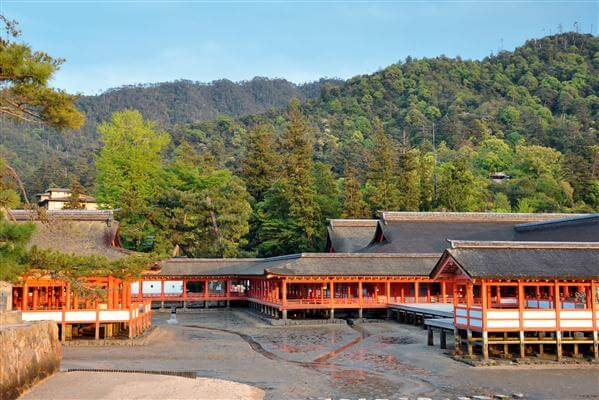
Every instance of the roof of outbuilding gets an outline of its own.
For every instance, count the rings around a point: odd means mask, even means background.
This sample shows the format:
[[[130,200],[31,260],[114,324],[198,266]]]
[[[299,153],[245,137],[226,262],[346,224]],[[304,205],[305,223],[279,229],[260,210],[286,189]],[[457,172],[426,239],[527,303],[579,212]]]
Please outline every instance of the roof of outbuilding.
[[[114,220],[112,210],[93,211],[89,210],[60,210],[52,211],[40,210],[40,213],[29,210],[11,210],[11,214],[17,222],[32,222],[36,227],[27,245],[29,248],[35,246],[39,248],[48,249],[70,254],[103,256],[111,260],[120,259],[132,252],[113,245],[118,243],[117,234],[119,224]]]
[[[160,264],[161,271],[155,275],[162,276],[223,276],[228,275],[251,276],[271,275],[298,276],[317,276],[326,275],[349,276],[378,276],[382,275],[401,276],[427,276],[439,256],[430,254],[382,254],[342,253],[302,253],[291,255],[261,259],[172,259],[164,261]]]
[[[441,254],[447,247],[447,239],[478,240],[501,240],[505,241],[522,240],[564,240],[564,237],[575,235],[578,241],[593,240],[578,227],[574,228],[572,232],[567,233],[562,229],[533,235],[528,232],[519,232],[514,229],[518,223],[547,221],[562,218],[583,216],[579,214],[534,214],[512,213],[468,213],[446,212],[383,212],[376,236],[383,235],[379,238],[375,237],[371,244],[360,252],[375,253],[381,252],[390,253],[436,253]]]
[[[532,278],[539,279],[599,279],[599,243],[579,242],[498,242],[464,241],[452,241],[452,247],[447,249],[431,273],[434,277],[447,256],[451,256],[469,276],[473,278],[502,279]]]
[[[327,228],[327,251],[342,252],[355,252],[364,248],[370,244],[374,236],[378,222],[376,219],[331,219]]]

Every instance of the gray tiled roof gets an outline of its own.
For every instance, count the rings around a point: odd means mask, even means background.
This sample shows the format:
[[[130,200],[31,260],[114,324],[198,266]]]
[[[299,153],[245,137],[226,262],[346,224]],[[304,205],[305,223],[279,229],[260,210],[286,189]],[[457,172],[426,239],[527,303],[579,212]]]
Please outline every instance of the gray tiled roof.
[[[327,251],[342,252],[356,252],[368,246],[372,240],[374,236],[378,222],[376,219],[334,219],[329,221],[329,225],[327,228]]]
[[[554,243],[544,242],[453,242],[453,247],[446,250],[442,259],[449,255],[473,278],[494,278],[498,279],[513,278],[566,279],[599,279],[599,243],[559,242]],[[430,276],[434,276],[441,262],[440,260]]]
[[[438,259],[438,255],[422,254],[380,254],[342,253],[304,253],[292,255],[260,259],[173,259],[162,262],[160,266],[161,270],[157,276],[223,276],[227,275],[254,276],[268,274],[294,276],[313,276],[326,275],[349,276],[375,276],[380,275],[403,276],[427,276]]]
[[[514,228],[520,224],[545,221],[584,216],[579,214],[528,214],[506,213],[446,213],[440,212],[422,213],[384,212],[382,216],[382,222],[378,225],[386,240],[378,243],[373,243],[360,252],[375,253],[379,252],[390,253],[441,253],[448,247],[447,239],[473,240],[534,241],[561,241],[565,240],[586,241],[599,240],[592,232],[597,230],[599,223],[583,225],[562,225],[559,229],[529,230],[518,230]]]

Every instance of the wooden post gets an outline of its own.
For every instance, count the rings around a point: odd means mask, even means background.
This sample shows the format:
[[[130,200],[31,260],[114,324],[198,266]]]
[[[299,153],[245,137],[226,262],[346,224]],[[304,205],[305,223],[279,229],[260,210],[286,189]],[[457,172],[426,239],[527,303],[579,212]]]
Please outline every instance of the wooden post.
[[[107,305],[108,309],[112,309],[113,307],[114,296],[113,289],[113,278],[110,276],[108,276],[107,281]]]
[[[331,308],[333,308],[334,304],[335,291],[334,284],[334,283],[331,279],[330,284],[330,300]]]
[[[458,328],[454,326],[454,354],[457,355],[461,355],[462,353],[462,342],[460,333]]]
[[[597,288],[596,283],[592,281],[591,284],[591,295],[590,295],[592,315],[593,337],[593,354],[595,360],[599,360],[599,337],[598,332],[599,328],[597,324],[598,323],[597,318],[597,303],[599,303],[599,299],[597,297]]]
[[[428,346],[434,346],[434,335],[433,330],[431,326],[428,326],[428,338],[427,342]]]
[[[427,282],[426,285],[426,293],[427,303],[431,303],[431,295],[430,286],[430,282]]]
[[[447,335],[446,331],[443,329],[441,329],[440,336],[440,348],[443,349],[447,349],[446,335]]]
[[[472,331],[469,327],[467,330],[467,348],[468,356],[472,358],[473,356],[473,338]]]
[[[38,301],[39,289],[38,287],[34,287],[32,291],[33,291],[33,293],[32,310],[36,310],[38,306]]]
[[[67,310],[70,310],[71,308],[71,284],[69,283],[68,282],[65,291],[65,303]]]
[[[519,345],[520,347],[520,358],[525,358],[526,355],[525,350],[525,344],[524,321],[523,322],[524,315],[524,305],[525,301],[524,296],[524,287],[522,281],[518,279],[518,299],[519,321],[519,325],[520,335],[519,333],[520,341]]]
[[[554,280],[554,305],[556,317],[556,355],[557,361],[561,361],[562,357],[562,341],[561,330],[560,317],[561,319],[560,313],[561,307],[560,290],[560,286],[558,280]]]
[[[287,280],[288,279],[284,278],[282,280],[282,288],[281,286],[282,292],[282,304],[285,311],[284,316],[285,320],[286,318],[286,310],[285,310],[287,303]]]
[[[441,283],[441,291],[442,303],[446,303],[447,301],[447,296],[446,283],[447,282],[443,281]]]
[[[95,320],[95,340],[99,340],[100,335],[99,334],[100,327],[99,314],[99,306],[96,301]]]
[[[488,288],[485,280],[482,280],[481,285],[481,299],[482,305],[481,310],[482,324],[482,347],[483,359],[485,362],[488,361],[489,355],[488,332],[487,331],[487,292]]]
[[[65,324],[66,319],[66,315],[65,309],[67,308],[63,305],[61,312],[61,341],[64,343],[66,340],[66,322]]]
[[[488,333],[486,330],[482,332],[482,342],[483,340],[482,347],[483,359],[485,362],[488,361],[489,357],[489,348],[488,337]]]
[[[388,279],[386,282],[386,288],[387,302],[388,304],[391,303],[391,287],[390,285],[391,283]]]
[[[165,282],[164,278],[161,278],[160,283],[161,281],[161,294],[162,308],[164,307],[165,293],[164,286]]]
[[[360,309],[363,308],[363,286],[361,278],[358,278],[358,298],[360,306]]]
[[[419,283],[420,282],[416,281],[414,283],[414,303],[419,303]]]
[[[22,307],[22,311],[27,311],[28,307],[28,297],[29,289],[27,284],[26,282],[23,286],[23,292]]]
[[[138,282],[138,299],[141,300],[143,299],[143,283],[142,279],[139,279]]]

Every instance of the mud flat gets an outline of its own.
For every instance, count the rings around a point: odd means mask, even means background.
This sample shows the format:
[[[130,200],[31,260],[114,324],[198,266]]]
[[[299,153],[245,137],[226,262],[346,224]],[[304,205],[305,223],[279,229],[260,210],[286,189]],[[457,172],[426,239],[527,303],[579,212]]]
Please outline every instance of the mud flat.
[[[341,398],[392,399],[426,397],[433,399],[455,399],[463,397],[523,394],[525,399],[590,399],[599,397],[599,368],[575,369],[571,368],[551,369],[516,367],[512,369],[476,368],[453,360],[439,348],[426,346],[426,332],[420,328],[391,322],[363,325],[356,328],[338,324],[305,327],[301,326],[274,327],[264,324],[244,311],[223,311],[178,315],[178,325],[166,325],[167,314],[156,314],[153,323],[158,327],[145,346],[121,347],[68,347],[64,349],[62,369],[113,369],[194,372],[200,377],[224,379],[257,387],[264,390],[267,399],[310,399]],[[44,389],[45,398],[65,398],[54,394],[64,389],[64,384],[58,381],[68,374],[58,375],[41,383],[30,394]],[[147,375],[136,387],[142,387],[159,378],[155,375]],[[75,385],[83,387],[92,379],[82,375]],[[176,380],[195,381],[178,376]],[[101,398],[90,393],[86,398]]]

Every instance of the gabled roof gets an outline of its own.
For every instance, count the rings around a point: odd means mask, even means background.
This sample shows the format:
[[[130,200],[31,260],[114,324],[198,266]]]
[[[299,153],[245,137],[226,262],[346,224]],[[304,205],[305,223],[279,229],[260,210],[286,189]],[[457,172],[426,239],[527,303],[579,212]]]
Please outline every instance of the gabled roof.
[[[130,251],[120,248],[117,235],[119,226],[115,220],[111,210],[55,210],[51,211],[43,210],[38,211],[24,210],[11,210],[10,214],[19,222],[32,222],[36,227],[27,246],[30,248],[34,246],[40,248],[54,250],[66,253],[81,255],[92,255],[103,256],[111,260],[119,259],[131,253]]]
[[[516,279],[520,278],[539,279],[599,279],[599,242],[535,242],[451,241],[452,247],[446,250],[429,276],[436,278],[443,273],[443,269],[452,262],[456,264],[472,279]]]
[[[550,235],[546,233],[542,234],[540,238],[529,234],[520,233],[514,229],[516,225],[523,223],[537,222],[581,216],[581,214],[535,214],[513,213],[478,213],[442,212],[383,212],[374,239],[369,246],[361,250],[361,252],[374,253],[380,252],[389,253],[436,253],[441,254],[447,247],[447,239],[478,240],[501,240],[505,241],[522,240],[556,240],[555,237],[561,237],[556,233]],[[573,240],[586,240],[581,237]],[[578,232],[578,227],[576,232],[570,233],[570,236]]]
[[[370,244],[374,236],[377,225],[379,221],[376,219],[331,219],[327,228],[327,235],[326,252],[355,252],[364,248]]]
[[[154,275],[161,276],[227,276],[231,275],[248,276],[278,275],[283,276],[320,276],[324,275],[343,276],[427,276],[434,265],[438,257],[430,254],[378,254],[374,255],[357,253],[303,253],[291,255],[259,259],[170,259],[160,263],[160,272]]]

